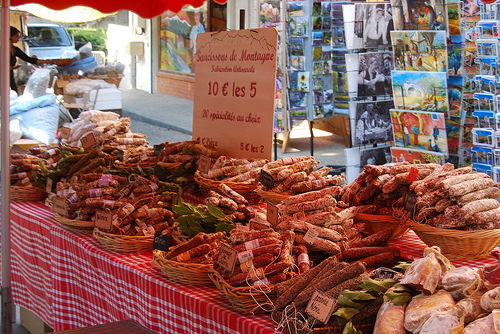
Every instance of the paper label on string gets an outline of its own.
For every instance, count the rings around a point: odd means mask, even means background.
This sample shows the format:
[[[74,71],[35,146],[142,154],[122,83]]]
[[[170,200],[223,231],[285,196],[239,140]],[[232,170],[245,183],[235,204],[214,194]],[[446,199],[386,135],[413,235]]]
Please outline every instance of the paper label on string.
[[[90,149],[96,145],[97,145],[97,143],[94,135],[92,132],[90,133],[84,137],[83,136],[80,140],[82,145],[85,150]]]
[[[89,192],[89,196],[92,198],[97,198],[102,197],[102,192],[101,188],[93,188],[95,189],[90,189]]]
[[[272,203],[268,202],[267,203],[267,211],[266,218],[269,223],[274,226],[278,226],[279,211],[277,206]]]
[[[70,135],[71,130],[69,129],[71,128],[65,127],[61,127],[60,130],[60,137],[63,139],[68,139]]]
[[[304,241],[307,243],[311,245],[313,245],[319,235],[319,232],[311,228],[309,228],[307,232],[304,236]]]
[[[409,173],[408,177],[407,178],[408,181],[412,182],[416,180],[417,180],[418,174],[419,174],[419,170],[417,168],[413,167],[411,167]]]
[[[163,146],[161,145],[154,145],[154,154],[155,156],[159,156],[161,153],[163,149]]]
[[[204,155],[200,155],[198,161],[198,170],[199,170],[207,175],[210,170],[210,166],[211,162],[210,158]]]
[[[258,239],[254,239],[246,242],[244,244],[246,250],[251,250],[260,247]]]
[[[253,259],[249,260],[240,264],[240,268],[242,271],[243,272],[247,272],[254,268],[253,263]]]
[[[229,272],[233,272],[236,264],[238,252],[231,247],[227,244],[226,243],[222,243],[219,253],[217,261],[217,264],[225,270]]]
[[[267,172],[263,170],[261,170],[260,175],[260,181],[265,187],[269,189],[273,188],[274,184],[274,180],[272,175]]]
[[[250,271],[249,274],[250,278],[254,280],[256,280],[264,277],[264,271],[262,267],[261,268],[257,268]]]
[[[299,264],[305,263],[309,264],[309,257],[307,253],[300,253],[297,258],[298,265]]]
[[[95,226],[98,228],[106,231],[111,230],[113,221],[113,215],[111,212],[107,212],[97,211],[95,215]]]
[[[336,305],[336,299],[333,298],[318,290],[315,290],[306,308],[306,313],[323,323],[326,324],[331,316]]]
[[[179,254],[176,258],[177,261],[180,262],[186,262],[190,260],[191,260],[191,258],[189,254],[189,251],[186,251],[186,252]]]
[[[53,212],[63,217],[67,217],[68,213],[67,203],[66,199],[58,197],[56,197],[53,199],[52,208]]]
[[[301,166],[297,164],[294,164],[290,167],[292,167],[292,169],[295,173],[298,172],[302,171],[302,167]]]
[[[241,263],[245,262],[254,258],[252,250],[246,250],[248,251],[244,251],[237,254],[238,259],[240,263]]]
[[[46,188],[46,192],[50,194],[51,192],[52,194],[53,181],[52,179],[48,177],[47,180]]]
[[[117,153],[117,160],[121,162],[125,161],[124,160],[124,151],[122,150],[118,150]]]

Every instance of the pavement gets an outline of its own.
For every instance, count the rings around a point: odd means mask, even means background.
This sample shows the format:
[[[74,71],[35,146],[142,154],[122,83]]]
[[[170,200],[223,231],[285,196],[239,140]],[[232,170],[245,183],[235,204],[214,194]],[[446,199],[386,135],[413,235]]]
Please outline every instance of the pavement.
[[[167,141],[175,142],[183,140],[190,140],[192,134],[194,101],[162,94],[150,94],[144,91],[135,89],[122,90],[122,117],[131,117],[131,131],[146,134],[151,145],[158,144]],[[306,155],[314,155],[321,165],[346,166],[346,158],[344,153],[345,145],[342,137],[316,129],[312,130],[314,135],[312,148],[308,121],[304,121],[294,124],[290,136],[287,152],[282,152],[282,134],[277,135],[278,139],[275,143],[273,160]]]

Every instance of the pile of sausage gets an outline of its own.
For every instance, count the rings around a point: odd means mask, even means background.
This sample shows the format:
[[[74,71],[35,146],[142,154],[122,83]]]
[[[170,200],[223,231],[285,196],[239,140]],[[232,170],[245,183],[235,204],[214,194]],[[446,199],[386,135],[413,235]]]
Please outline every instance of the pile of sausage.
[[[218,158],[221,155],[212,147],[207,146],[198,141],[194,140],[195,141],[183,141],[174,143],[168,142],[161,143],[162,149],[158,157],[158,161],[168,163],[173,163],[178,162],[183,163],[191,160],[195,157],[200,157],[198,156],[203,155],[209,158],[214,159]]]
[[[498,187],[488,174],[474,172],[470,166],[456,169],[448,162],[420,181],[413,182],[410,188],[418,196],[413,214],[413,219],[421,223],[425,223],[435,227],[449,229],[479,230],[500,228],[500,204],[496,199],[500,194]]]
[[[77,153],[73,154],[69,153],[66,157],[61,160],[57,168],[57,173],[60,177],[69,179],[73,176],[77,176],[81,174],[94,173],[102,174],[107,171],[110,166],[113,159],[110,155],[102,151],[99,147],[95,147],[95,148],[88,150],[83,153]]]
[[[364,213],[385,215],[400,214],[403,210],[406,194],[409,192],[411,184],[415,181],[421,180],[433,172],[435,169],[441,166],[437,164],[411,164],[405,162],[403,163],[394,163],[383,165],[365,165],[362,172],[355,181],[350,184],[345,191],[342,197],[342,201],[349,205],[357,206],[360,211]]]
[[[71,126],[68,138],[63,140],[66,144],[77,147],[81,147],[82,145],[80,140],[92,132],[96,139],[107,130],[110,126],[115,126],[120,125],[119,114],[112,112],[107,112],[95,110],[81,112],[78,117]],[[130,123],[129,118],[127,123]]]
[[[215,161],[212,165],[208,173],[201,173],[202,176],[209,179],[226,182],[256,182],[260,175],[260,171],[262,168],[268,161],[267,159],[236,159],[221,155]]]
[[[226,272],[222,267],[215,264],[214,267],[224,278],[231,286],[266,285],[273,285],[286,280],[294,274],[290,269],[294,263],[293,250],[293,246],[295,238],[295,234],[291,231],[287,231],[281,234],[273,231],[263,230],[252,230],[232,229],[229,239],[229,245],[238,252],[236,264],[233,272]]]
[[[98,174],[92,173],[75,176],[65,181],[58,182],[56,196],[67,199],[68,203],[68,218],[87,221],[94,220],[97,211],[111,213],[113,217],[111,230],[105,232],[121,235],[151,235],[158,233],[168,234],[177,227],[171,210],[173,198],[173,194],[164,196],[156,193],[158,189],[158,184],[136,174],[134,180],[130,182],[124,177],[107,174]]]
[[[318,163],[312,156],[301,156],[299,157],[282,159],[270,162],[263,166],[263,170],[272,176],[272,185],[259,184],[259,190],[281,194],[292,195],[325,188],[334,185],[340,185],[344,180],[344,176],[329,176],[330,167],[324,167],[316,170]]]
[[[161,256],[168,260],[184,263],[203,264],[212,264],[216,261],[220,247],[220,245],[224,238],[224,232],[219,232],[207,234],[202,232],[200,232],[187,242],[175,246],[167,252],[162,252]]]
[[[28,149],[29,153],[10,153],[10,178],[12,186],[35,187],[37,186],[33,176],[33,172],[38,172],[42,169],[40,163],[42,162],[47,170],[52,170],[61,158],[61,149],[58,147],[35,145]]]
[[[279,231],[293,230],[296,234],[296,240],[300,243],[306,243],[310,249],[323,251],[329,254],[337,254],[341,252],[342,244],[353,238],[358,234],[358,230],[353,227],[353,219],[357,212],[356,207],[345,208],[342,202],[337,202],[337,198],[341,197],[344,191],[342,187],[338,186],[331,186],[323,189],[291,196],[285,199],[278,207],[281,214],[278,219],[278,224],[275,228]],[[304,236],[310,231],[316,237],[310,238]]]
[[[201,188],[201,191],[204,196],[203,204],[217,207],[234,222],[247,223],[249,219],[253,218],[254,216],[247,208],[248,201],[240,194],[232,189],[224,183],[220,183],[216,189]]]

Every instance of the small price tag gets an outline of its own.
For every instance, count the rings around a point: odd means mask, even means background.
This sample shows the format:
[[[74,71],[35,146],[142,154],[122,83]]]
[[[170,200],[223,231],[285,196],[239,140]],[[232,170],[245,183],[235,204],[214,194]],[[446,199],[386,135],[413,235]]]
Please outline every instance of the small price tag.
[[[210,169],[210,162],[211,164],[210,158],[204,155],[200,155],[199,157],[198,164],[198,170],[199,170],[207,175]]]
[[[154,154],[155,156],[159,156],[161,153],[163,149],[163,146],[161,145],[154,145]]]
[[[299,220],[306,220],[306,216],[304,212],[302,210],[301,212],[297,212],[293,214],[293,218]]]
[[[414,212],[417,201],[418,198],[416,194],[408,192],[405,196],[405,210],[412,213]]]
[[[314,244],[315,240],[318,238],[319,232],[315,230],[310,228],[304,236],[304,241],[309,244],[311,245]]]
[[[233,272],[235,267],[237,258],[238,252],[225,243],[222,243],[219,253],[218,257],[217,264],[227,271],[229,272]]]
[[[265,187],[269,189],[273,188],[274,184],[274,180],[271,174],[263,170],[261,170],[260,177],[260,181]]]
[[[124,158],[124,151],[122,150],[118,150],[117,153],[117,160],[123,162]]]
[[[315,290],[306,308],[306,313],[313,317],[319,321],[325,324],[329,321],[330,316],[331,316],[336,305],[336,299],[333,298],[318,290]]]
[[[96,227],[106,231],[111,230],[113,218],[113,214],[109,212],[107,212],[97,211],[95,217],[95,225]]]
[[[411,166],[409,174],[407,178],[408,181],[412,182],[416,180],[418,176],[419,172],[418,168],[412,167]]]
[[[171,235],[164,235],[160,233],[155,233],[154,238],[153,249],[157,249],[166,252],[170,251],[169,250],[170,243],[171,239]]]
[[[53,200],[52,206],[53,212],[63,217],[67,217],[68,213],[68,211],[67,202],[65,198],[55,197]]]
[[[48,177],[47,180],[46,187],[46,191],[48,194],[52,193],[53,180],[52,179]]]
[[[269,223],[274,226],[278,226],[279,211],[277,206],[270,202],[267,202],[267,214],[266,218]]]
[[[70,128],[65,127],[61,127],[60,130],[60,137],[63,139],[68,139],[70,135],[71,130],[70,129]]]
[[[82,145],[85,150],[89,149],[93,147],[98,144],[97,143],[94,135],[92,132],[90,133],[84,137],[83,136],[80,140]]]

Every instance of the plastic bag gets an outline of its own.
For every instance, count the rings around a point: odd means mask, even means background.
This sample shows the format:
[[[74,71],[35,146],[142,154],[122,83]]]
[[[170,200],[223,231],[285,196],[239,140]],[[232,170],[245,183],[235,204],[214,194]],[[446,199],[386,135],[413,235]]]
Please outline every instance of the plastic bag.
[[[30,102],[32,104],[25,103],[21,103],[13,107],[21,105],[27,106],[28,105],[33,106],[33,108],[26,110],[17,110],[16,116],[20,121],[20,128],[23,134],[23,137],[36,140],[48,145],[54,141],[57,130],[59,118],[59,108],[56,102],[55,95],[50,93],[47,98],[43,96]],[[49,99],[52,94],[53,99]],[[51,101],[54,103],[47,103]],[[11,109],[11,116],[12,114],[12,107]]]
[[[449,270],[443,275],[441,283],[444,289],[451,293],[456,301],[458,301],[464,298],[482,294],[485,290],[482,278],[478,271],[468,267],[464,266],[456,269]]]
[[[38,69],[29,77],[25,90],[23,94],[29,98],[37,98],[41,96],[46,95],[47,93],[48,84],[50,80],[50,71],[45,69]]]

